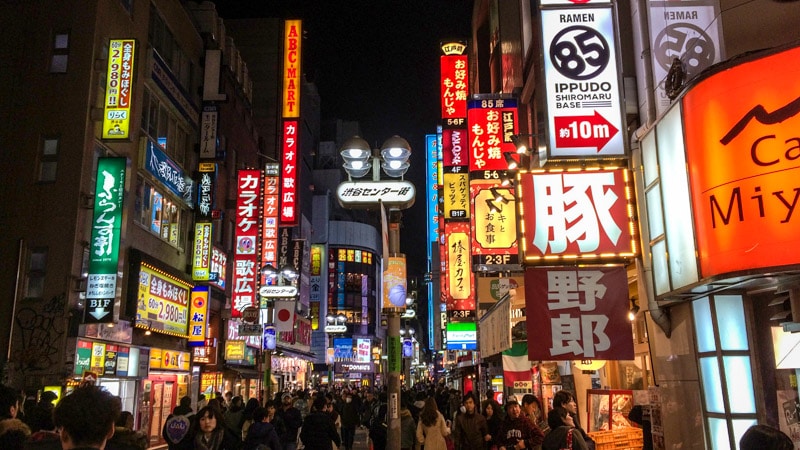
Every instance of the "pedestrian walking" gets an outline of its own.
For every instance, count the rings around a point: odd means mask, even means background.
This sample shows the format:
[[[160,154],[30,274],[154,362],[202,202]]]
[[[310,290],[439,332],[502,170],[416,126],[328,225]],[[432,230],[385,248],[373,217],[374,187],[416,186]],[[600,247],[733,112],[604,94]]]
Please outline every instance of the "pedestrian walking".
[[[542,450],[560,450],[564,449],[581,450],[589,450],[579,430],[575,427],[574,420],[566,408],[558,406],[552,409],[548,414],[548,424],[550,428],[550,432],[545,436],[542,446]]]
[[[418,442],[424,446],[425,450],[447,450],[446,438],[451,434],[450,425],[450,421],[445,419],[443,415],[438,411],[437,403],[434,398],[429,397],[425,402],[425,405],[420,413],[420,420],[417,426],[416,436]]]
[[[507,416],[501,428],[501,434],[499,440],[499,450],[521,450],[525,449],[534,450],[541,448],[544,436],[541,430],[526,417],[522,416],[520,405],[515,397],[511,397],[506,404],[506,410]]]
[[[331,415],[326,412],[326,399],[322,396],[317,396],[312,403],[311,411],[303,422],[302,428],[300,434],[300,439],[306,450],[331,450],[333,445],[340,446],[341,440],[337,432]]]
[[[456,416],[453,431],[453,438],[456,450],[485,450],[486,444],[491,438],[486,420],[482,415],[477,412],[476,401],[473,392],[468,392],[462,399],[463,412]]]

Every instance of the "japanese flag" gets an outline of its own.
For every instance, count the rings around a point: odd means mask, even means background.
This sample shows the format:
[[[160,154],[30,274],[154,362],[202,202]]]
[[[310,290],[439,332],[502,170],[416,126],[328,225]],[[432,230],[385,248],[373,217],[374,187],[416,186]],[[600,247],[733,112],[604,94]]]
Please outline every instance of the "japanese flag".
[[[295,305],[296,301],[289,301],[280,300],[275,301],[274,314],[274,319],[276,332],[292,332],[294,327]]]

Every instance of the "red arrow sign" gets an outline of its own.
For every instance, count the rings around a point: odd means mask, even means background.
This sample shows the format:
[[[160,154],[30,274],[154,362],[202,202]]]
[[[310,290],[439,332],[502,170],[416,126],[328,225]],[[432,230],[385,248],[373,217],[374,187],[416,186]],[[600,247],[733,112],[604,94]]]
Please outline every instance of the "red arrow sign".
[[[557,148],[588,147],[596,147],[598,154],[604,146],[620,131],[595,110],[594,115],[588,116],[574,116],[554,117],[556,135],[555,140]]]

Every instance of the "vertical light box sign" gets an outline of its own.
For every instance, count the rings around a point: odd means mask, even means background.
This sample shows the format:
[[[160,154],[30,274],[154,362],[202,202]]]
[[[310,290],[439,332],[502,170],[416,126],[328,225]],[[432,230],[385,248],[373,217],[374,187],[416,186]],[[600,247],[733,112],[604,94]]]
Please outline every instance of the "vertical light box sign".
[[[284,66],[282,99],[283,103],[282,118],[299,118],[301,83],[301,52],[302,20],[285,20],[284,37]]]
[[[297,186],[299,157],[298,152],[298,122],[295,120],[287,120],[283,122],[282,146],[283,164],[281,170],[281,183],[280,206],[279,220],[281,225],[287,225],[292,226],[298,224],[298,211]]]
[[[232,317],[241,317],[243,310],[248,307],[258,305],[256,293],[257,247],[257,240],[259,229],[259,203],[261,199],[261,170],[239,170],[237,178],[237,199],[234,260],[234,269],[232,287]]]
[[[121,40],[110,40],[109,45],[103,127],[102,139],[130,139],[129,128],[134,68],[135,40],[131,39],[123,39]]]
[[[448,42],[441,45],[442,54],[440,58],[440,80],[441,102],[441,118],[446,119],[462,118],[466,117],[468,88],[468,58],[466,54],[466,44],[462,42]]]
[[[99,158],[96,179],[95,200],[92,223],[89,269],[86,294],[87,302],[84,322],[89,323],[112,322],[119,258],[119,247],[122,222],[123,203],[127,158]]]

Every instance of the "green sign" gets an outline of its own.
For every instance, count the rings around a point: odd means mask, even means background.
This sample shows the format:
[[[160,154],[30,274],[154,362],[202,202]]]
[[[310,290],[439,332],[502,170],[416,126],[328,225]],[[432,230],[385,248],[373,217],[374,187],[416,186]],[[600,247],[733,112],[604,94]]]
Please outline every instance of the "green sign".
[[[123,203],[127,158],[98,158],[93,218],[91,228],[90,255],[86,295],[87,303],[85,322],[109,322],[113,320],[113,304],[116,293],[117,271],[119,256],[119,247],[122,222]]]
[[[401,347],[401,340],[399,336],[388,336],[388,372],[400,372],[402,367],[401,360],[402,362]]]

